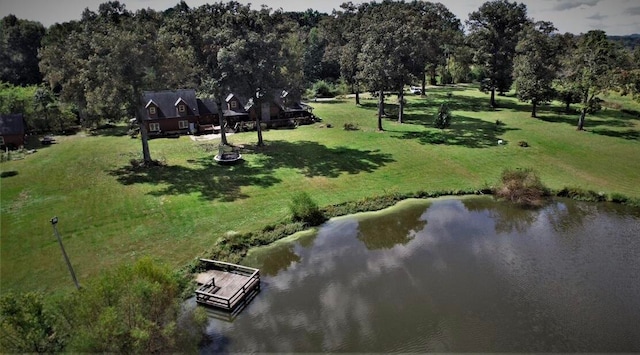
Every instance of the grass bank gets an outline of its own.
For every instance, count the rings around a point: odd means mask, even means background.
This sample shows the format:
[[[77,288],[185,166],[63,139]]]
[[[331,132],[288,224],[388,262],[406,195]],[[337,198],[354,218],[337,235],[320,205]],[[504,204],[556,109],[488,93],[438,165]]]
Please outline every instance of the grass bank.
[[[101,271],[148,256],[179,268],[209,250],[226,236],[250,234],[273,227],[273,239],[281,233],[275,226],[285,225],[289,218],[289,202],[296,193],[305,192],[327,211],[351,204],[362,207],[365,201],[381,196],[408,196],[423,190],[427,195],[437,192],[463,192],[480,190],[496,183],[505,168],[534,168],[545,185],[556,191],[569,187],[610,195],[640,198],[638,168],[640,164],[640,118],[623,111],[626,98],[616,97],[617,106],[587,118],[586,132],[575,131],[576,115],[565,115],[560,104],[540,108],[539,119],[529,118],[529,106],[511,97],[498,97],[501,108],[492,111],[488,106],[488,97],[473,87],[430,88],[425,98],[409,96],[405,124],[384,120],[384,132],[376,132],[375,100],[364,97],[362,107],[356,107],[351,99],[312,103],[315,114],[323,119],[322,123],[290,130],[272,130],[264,133],[266,147],[257,147],[255,132],[230,135],[230,143],[241,146],[245,163],[234,166],[219,166],[213,160],[218,142],[194,142],[188,137],[151,140],[150,145],[153,158],[166,162],[166,166],[142,170],[131,169],[129,160],[139,157],[140,142],[127,136],[125,127],[97,131],[95,135],[80,134],[57,138],[57,143],[19,160],[1,163],[1,292],[34,290],[45,291],[69,289],[73,287],[49,221],[54,215],[60,218],[58,227],[81,284]],[[431,127],[433,116],[443,101],[448,101],[454,117],[450,129],[440,130]],[[397,108],[389,104],[388,113],[393,114]],[[527,141],[528,147],[519,147],[519,141]],[[343,130],[344,124],[350,124],[351,130]],[[229,256],[239,252],[231,248]]]

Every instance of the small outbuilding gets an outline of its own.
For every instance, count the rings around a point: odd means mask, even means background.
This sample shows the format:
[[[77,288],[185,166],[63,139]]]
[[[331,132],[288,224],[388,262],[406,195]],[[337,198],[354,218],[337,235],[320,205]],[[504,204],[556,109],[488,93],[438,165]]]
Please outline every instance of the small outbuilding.
[[[4,114],[0,116],[0,149],[16,149],[19,147],[24,146],[26,141],[25,134],[25,124],[23,114]]]

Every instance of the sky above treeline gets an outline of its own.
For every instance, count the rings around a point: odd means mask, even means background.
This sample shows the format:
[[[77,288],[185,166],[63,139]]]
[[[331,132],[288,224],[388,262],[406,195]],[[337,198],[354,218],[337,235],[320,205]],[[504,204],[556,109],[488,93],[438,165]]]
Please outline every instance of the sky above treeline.
[[[636,0],[526,0],[518,2],[526,3],[529,17],[539,21],[552,21],[560,32],[582,33],[595,29],[605,30],[608,35],[626,35],[640,33],[640,1]],[[18,18],[38,21],[47,27],[55,23],[80,19],[82,11],[86,8],[96,12],[100,3],[108,0],[0,0],[0,18],[13,13]],[[251,3],[253,9],[259,9],[262,4],[274,9],[281,8],[285,11],[304,11],[310,8],[320,12],[331,13],[333,9],[338,9],[345,0],[255,0],[251,1],[239,0],[243,4]],[[477,10],[486,0],[441,0],[441,2],[464,23],[470,13]],[[162,11],[177,4],[180,0],[119,0],[131,11],[146,8]],[[217,2],[209,0],[185,0],[190,7],[197,7],[203,4]],[[356,4],[364,1],[351,1]]]

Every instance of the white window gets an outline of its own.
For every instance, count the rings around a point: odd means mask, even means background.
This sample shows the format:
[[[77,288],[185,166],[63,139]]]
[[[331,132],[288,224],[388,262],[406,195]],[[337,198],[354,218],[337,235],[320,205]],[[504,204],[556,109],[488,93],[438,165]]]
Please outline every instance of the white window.
[[[186,120],[181,121],[177,122],[179,123],[179,129],[187,129],[189,126],[189,122]]]
[[[182,105],[182,104],[178,106],[178,111],[182,113],[184,113],[186,110],[185,105]]]
[[[151,115],[155,115],[156,113],[156,108],[152,106],[150,107],[149,108],[149,114]]]
[[[160,124],[158,123],[150,123],[149,126],[150,131],[160,131]]]
[[[237,103],[235,100],[230,102],[230,107],[233,109],[237,108]]]

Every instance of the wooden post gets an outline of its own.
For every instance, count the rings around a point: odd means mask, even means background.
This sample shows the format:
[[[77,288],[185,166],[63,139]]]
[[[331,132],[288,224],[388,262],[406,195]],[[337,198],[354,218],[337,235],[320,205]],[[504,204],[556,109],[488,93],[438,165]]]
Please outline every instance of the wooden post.
[[[60,246],[65,260],[73,280],[76,287],[79,291],[80,287],[76,277],[75,273],[68,257],[65,250],[56,226],[58,221],[58,217],[55,217],[51,219],[51,224],[52,224],[55,236],[56,236]]]

